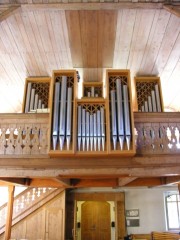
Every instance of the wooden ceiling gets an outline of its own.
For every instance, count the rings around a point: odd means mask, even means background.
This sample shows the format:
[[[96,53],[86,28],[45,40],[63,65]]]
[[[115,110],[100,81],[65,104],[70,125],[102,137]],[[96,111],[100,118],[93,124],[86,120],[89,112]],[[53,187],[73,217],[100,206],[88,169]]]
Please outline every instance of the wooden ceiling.
[[[69,1],[51,0],[1,0],[0,9],[0,100],[0,112],[21,112],[21,108],[23,97],[25,78],[31,76],[51,76],[53,70],[65,68],[67,69],[76,68],[80,73],[82,81],[102,81],[105,68],[131,69],[132,86],[134,76],[145,75],[151,75],[160,76],[162,84],[164,103],[165,109],[180,111],[180,86],[179,82],[180,70],[180,17],[177,16],[179,10],[178,1],[171,1],[171,9],[165,5],[166,1],[156,1],[155,3],[150,1],[141,2],[135,1],[123,1],[125,2],[110,1],[106,2],[102,1],[94,2],[89,1],[77,2]],[[170,12],[175,8],[175,14]]]

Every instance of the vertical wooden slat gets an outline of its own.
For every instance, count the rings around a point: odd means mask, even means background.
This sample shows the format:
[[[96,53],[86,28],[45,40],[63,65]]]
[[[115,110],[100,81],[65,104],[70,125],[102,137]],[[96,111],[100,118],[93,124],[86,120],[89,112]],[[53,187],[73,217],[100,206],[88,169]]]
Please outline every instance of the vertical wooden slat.
[[[12,221],[13,207],[14,195],[14,191],[15,187],[13,186],[8,186],[8,201],[7,210],[8,208],[7,215],[6,223],[5,232],[5,240],[9,240],[11,236],[11,231]]]
[[[81,32],[80,25],[79,12],[77,11],[66,11],[65,14],[66,14],[66,18],[68,30],[70,45],[71,53],[72,57],[73,67],[77,68],[78,67],[82,67],[83,65],[82,47]]]
[[[105,11],[98,11],[98,32],[97,36],[98,44],[97,54],[98,60],[98,67],[104,67],[111,68],[113,65],[114,49],[116,34],[117,15],[117,11],[107,10],[103,10]]]

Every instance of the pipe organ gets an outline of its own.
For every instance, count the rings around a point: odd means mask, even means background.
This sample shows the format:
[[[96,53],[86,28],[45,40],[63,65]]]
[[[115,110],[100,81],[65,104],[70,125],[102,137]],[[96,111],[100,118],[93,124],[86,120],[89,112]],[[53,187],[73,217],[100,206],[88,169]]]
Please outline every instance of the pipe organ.
[[[133,129],[132,108],[132,104],[130,92],[130,78],[128,70],[127,71],[109,70],[107,74],[108,83],[107,96],[109,96],[108,103],[109,101],[110,129],[110,149],[112,153],[117,153],[121,154],[125,153],[127,154],[134,151],[134,135],[132,129]]]
[[[157,77],[135,77],[136,92],[137,106],[137,111],[144,112],[163,112],[163,104],[161,90],[160,79]]]
[[[26,79],[24,94],[23,107],[22,111],[25,113],[33,113],[48,112],[43,109],[50,109],[50,131],[49,138],[50,144],[49,155],[53,157],[58,156],[66,156],[96,155],[100,155],[104,156],[108,155],[117,156],[133,156],[135,152],[134,119],[133,121],[130,70],[118,70],[112,69],[106,70],[106,78],[104,83],[97,81],[83,82],[82,91],[82,98],[78,99],[77,89],[80,76],[76,70],[53,70],[52,78],[48,77],[32,77]],[[160,81],[159,77],[134,77],[136,92],[136,110],[142,112],[159,112],[163,111],[163,105]]]
[[[37,112],[41,110],[46,109],[46,111],[49,107],[49,101],[50,83],[50,78],[43,78],[37,77],[39,78],[32,77],[34,78],[28,78],[26,79],[24,99],[23,103],[23,107],[22,111],[25,113],[30,113]]]
[[[78,148],[77,150],[81,152],[92,151],[96,152],[105,151],[106,148],[105,143],[106,132],[105,129],[105,104],[98,102],[100,103],[85,103],[78,101],[77,107],[78,111],[77,124],[78,122],[77,135],[77,142]]]
[[[54,82],[53,86],[54,90],[53,98],[52,115],[52,137],[51,135],[52,143],[52,147],[55,152],[57,150],[62,152],[65,151],[71,151],[72,149],[73,132],[72,129],[74,113],[74,104],[73,106],[74,98],[74,77],[69,75],[62,74],[55,70],[54,75]]]

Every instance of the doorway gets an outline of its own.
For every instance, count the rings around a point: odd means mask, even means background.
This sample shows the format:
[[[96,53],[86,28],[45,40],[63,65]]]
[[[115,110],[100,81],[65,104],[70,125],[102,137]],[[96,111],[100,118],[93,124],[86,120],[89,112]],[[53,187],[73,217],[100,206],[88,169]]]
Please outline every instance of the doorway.
[[[77,210],[78,208],[77,217],[77,232],[76,230],[77,236],[77,240],[108,240],[112,239],[113,240],[115,235],[115,228],[111,228],[111,221],[115,221],[114,202],[100,201],[79,201],[81,202],[77,202]]]

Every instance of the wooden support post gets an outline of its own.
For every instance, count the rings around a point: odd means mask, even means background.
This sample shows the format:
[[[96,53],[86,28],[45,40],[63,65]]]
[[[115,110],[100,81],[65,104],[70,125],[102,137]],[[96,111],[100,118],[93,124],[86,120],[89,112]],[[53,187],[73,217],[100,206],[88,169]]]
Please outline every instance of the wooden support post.
[[[15,187],[13,186],[8,186],[8,198],[7,213],[6,225],[5,230],[5,238],[3,239],[8,240],[9,240],[11,236],[11,231],[12,221],[13,207],[14,195],[14,191]]]

